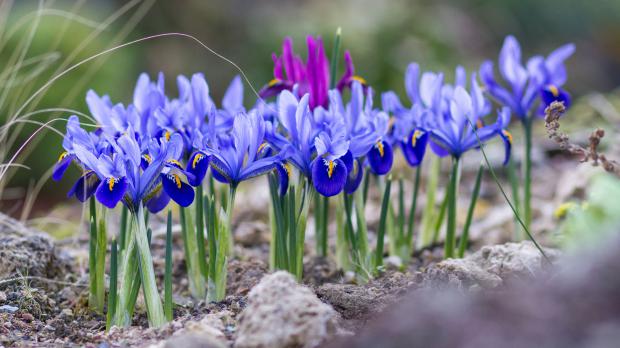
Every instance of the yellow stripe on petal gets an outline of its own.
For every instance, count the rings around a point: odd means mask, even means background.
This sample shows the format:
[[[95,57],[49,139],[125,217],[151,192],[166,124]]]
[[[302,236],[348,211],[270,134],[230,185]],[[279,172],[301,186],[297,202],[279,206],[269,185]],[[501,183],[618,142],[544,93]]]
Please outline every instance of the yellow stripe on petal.
[[[553,96],[557,98],[559,95],[559,89],[554,85],[548,85],[547,87],[550,92],[551,92]]]
[[[375,145],[379,152],[381,157],[383,157],[385,152],[385,150],[382,141],[378,141]]]
[[[117,180],[114,178],[109,178],[108,181],[108,187],[110,191],[113,191],[115,184]]]
[[[367,83],[367,81],[363,78],[360,76],[356,75],[352,77],[352,81],[353,80],[360,82],[361,84],[366,85]]]
[[[204,158],[204,155],[200,153],[199,153],[197,154],[196,154],[192,162],[192,169],[195,169],[197,164]]]
[[[168,159],[168,163],[170,163],[180,167],[182,167],[182,165],[179,161],[174,159],[170,159],[169,161]]]
[[[289,178],[290,179],[292,175],[292,169],[290,163],[287,162],[283,164],[283,166],[285,170],[286,171]]]
[[[333,174],[334,169],[336,165],[335,162],[330,160],[328,163],[328,177],[331,178]]]
[[[506,130],[502,130],[502,134],[507,138],[510,144],[514,143],[513,142],[513,138],[511,133]]]
[[[165,132],[165,137],[166,141],[169,141],[171,136],[171,133],[168,131]]]
[[[178,188],[180,189],[182,185],[181,180],[179,176],[180,175],[174,174],[172,174],[177,187]]]
[[[275,78],[270,81],[269,80],[268,86],[271,87],[272,87],[281,82],[281,80],[276,78]]]
[[[415,147],[418,139],[422,134],[422,131],[418,130],[415,130],[413,134],[411,140],[411,147]]]
[[[68,152],[64,151],[66,152],[62,152],[59,157],[57,162],[61,162],[62,160],[68,156]]]
[[[152,159],[150,155],[149,154],[145,154],[141,156],[145,159],[146,162],[150,164],[151,162],[152,164]]]

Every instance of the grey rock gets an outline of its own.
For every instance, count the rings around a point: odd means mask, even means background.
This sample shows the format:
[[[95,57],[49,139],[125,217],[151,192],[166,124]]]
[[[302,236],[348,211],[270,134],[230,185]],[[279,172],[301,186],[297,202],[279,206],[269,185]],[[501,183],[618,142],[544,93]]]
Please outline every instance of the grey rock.
[[[448,259],[440,262],[430,267],[421,274],[421,287],[425,288],[440,289],[447,288],[468,291],[482,289],[491,289],[518,280],[530,279],[544,270],[549,264],[531,241],[525,241],[518,243],[509,243],[483,247],[478,251],[462,259]],[[559,256],[559,251],[546,248],[545,252],[552,262]]]
[[[330,342],[329,347],[438,347],[476,347],[480,348],[509,347],[519,348],[532,347],[616,347],[620,339],[620,276],[620,235],[602,242],[597,249],[559,258],[553,268],[534,270],[537,276],[526,279],[512,278],[513,271],[531,271],[530,267],[520,268],[510,260],[502,264],[511,264],[517,268],[502,267],[500,274],[513,280],[499,291],[466,292],[450,290],[431,291],[425,290],[411,292],[396,305],[385,310],[382,316],[374,319],[370,325],[353,337]],[[499,272],[498,268],[488,267],[492,272]],[[504,270],[512,270],[507,275]]]
[[[249,293],[247,306],[241,314],[238,323],[238,334],[235,343],[235,347],[240,348],[316,347],[327,338],[337,333],[339,316],[332,307],[320,301],[317,297],[308,287],[298,284],[292,275],[281,271],[264,277]]]
[[[13,277],[21,275],[36,276],[52,278],[60,274],[63,274],[68,267],[68,260],[64,255],[57,251],[51,238],[47,235],[35,229],[30,229],[18,221],[0,213],[0,279]]]
[[[15,313],[19,308],[14,306],[8,305],[4,305],[0,306],[0,312],[3,313]]]
[[[174,336],[165,341],[163,345],[164,348],[224,348],[227,346],[219,340],[216,340],[210,335],[193,332],[189,333],[183,334],[182,335]]]

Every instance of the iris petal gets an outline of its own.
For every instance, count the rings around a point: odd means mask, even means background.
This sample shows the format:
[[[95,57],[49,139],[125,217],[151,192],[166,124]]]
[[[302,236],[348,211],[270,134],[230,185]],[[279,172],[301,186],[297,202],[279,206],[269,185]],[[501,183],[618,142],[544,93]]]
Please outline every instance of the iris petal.
[[[289,164],[280,162],[276,166],[276,170],[279,181],[279,195],[284,196],[288,189],[290,178],[291,172],[291,168]]]
[[[407,138],[407,140],[401,143],[401,148],[404,156],[409,165],[414,167],[420,165],[424,157],[429,137],[429,133],[422,131],[418,129],[414,129]]]
[[[60,156],[57,162],[54,167],[52,177],[54,181],[60,181],[74,157],[73,155],[69,155],[67,152],[63,152]]]
[[[566,108],[570,107],[571,101],[570,95],[566,91],[561,88],[554,85],[548,85],[541,89],[541,97],[545,107],[549,106],[553,101],[563,102]]]
[[[194,198],[194,191],[191,186],[182,181],[180,177],[176,174],[160,174],[164,191],[170,196],[170,198],[183,207],[187,207],[193,202]]]
[[[97,188],[100,183],[100,180],[97,176],[94,171],[89,171],[79,178],[71,189],[68,193],[68,197],[74,196],[82,202],[84,202],[91,197]]]
[[[368,159],[371,169],[375,174],[379,175],[383,175],[387,174],[390,170],[392,166],[393,162],[393,150],[391,145],[387,141],[381,140],[375,144],[368,153]]]
[[[346,182],[347,176],[347,171],[344,163],[341,159],[336,159],[332,161],[322,158],[318,158],[313,162],[312,169],[312,174],[313,184],[318,193],[328,197],[336,195],[342,191]]]
[[[505,147],[505,158],[503,164],[503,165],[507,165],[510,159],[511,155],[512,144],[513,138],[511,134],[506,130],[501,130],[500,135],[504,143]]]
[[[160,187],[156,193],[147,201],[146,206],[151,213],[157,213],[164,209],[168,204],[171,198],[166,192],[165,190]]]
[[[348,172],[347,178],[344,189],[345,193],[350,194],[354,193],[358,189],[363,177],[363,173],[362,166],[359,160],[355,160],[352,166],[352,170]]]
[[[193,175],[188,176],[188,180],[189,184],[193,186],[197,186],[201,184],[206,174],[207,170],[209,166],[209,157],[203,152],[198,151],[191,155],[188,162],[186,171]]]
[[[102,181],[99,185],[95,193],[97,200],[105,206],[111,209],[115,207],[117,204],[123,197],[127,189],[128,185],[127,179],[124,177],[119,178],[107,178]]]

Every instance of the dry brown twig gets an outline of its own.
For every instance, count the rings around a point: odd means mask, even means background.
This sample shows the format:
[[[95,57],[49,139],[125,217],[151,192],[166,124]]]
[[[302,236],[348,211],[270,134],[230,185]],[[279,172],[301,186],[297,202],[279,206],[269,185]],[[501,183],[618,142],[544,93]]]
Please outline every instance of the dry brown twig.
[[[576,144],[570,143],[568,135],[560,131],[559,132],[560,124],[559,120],[566,110],[563,102],[554,102],[545,109],[545,126],[547,131],[548,137],[558,143],[560,148],[567,151],[572,154],[577,155],[581,157],[581,162],[591,162],[593,166],[599,166],[599,164],[608,172],[615,174],[616,176],[620,176],[620,163],[614,160],[608,160],[604,153],[599,152],[598,148],[605,133],[604,129],[598,128],[593,131],[589,138],[589,144],[585,148]]]

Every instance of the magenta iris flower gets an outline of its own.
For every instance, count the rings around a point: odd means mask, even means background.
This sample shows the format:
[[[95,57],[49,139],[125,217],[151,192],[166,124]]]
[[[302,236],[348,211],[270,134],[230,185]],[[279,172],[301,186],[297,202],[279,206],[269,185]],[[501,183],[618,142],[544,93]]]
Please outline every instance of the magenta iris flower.
[[[330,81],[329,61],[326,55],[322,39],[318,37],[307,36],[306,40],[308,55],[305,64],[299,55],[293,53],[293,43],[290,37],[285,38],[282,48],[282,55],[271,54],[274,64],[274,78],[258,92],[262,99],[277,95],[284,90],[293,91],[296,85],[295,94],[299,99],[306,94],[310,94],[309,105],[312,110],[319,106],[327,108],[329,101],[328,93]],[[363,79],[354,74],[354,68],[350,53],[345,51],[345,72],[337,84],[337,88],[341,91],[355,80],[365,83]]]

